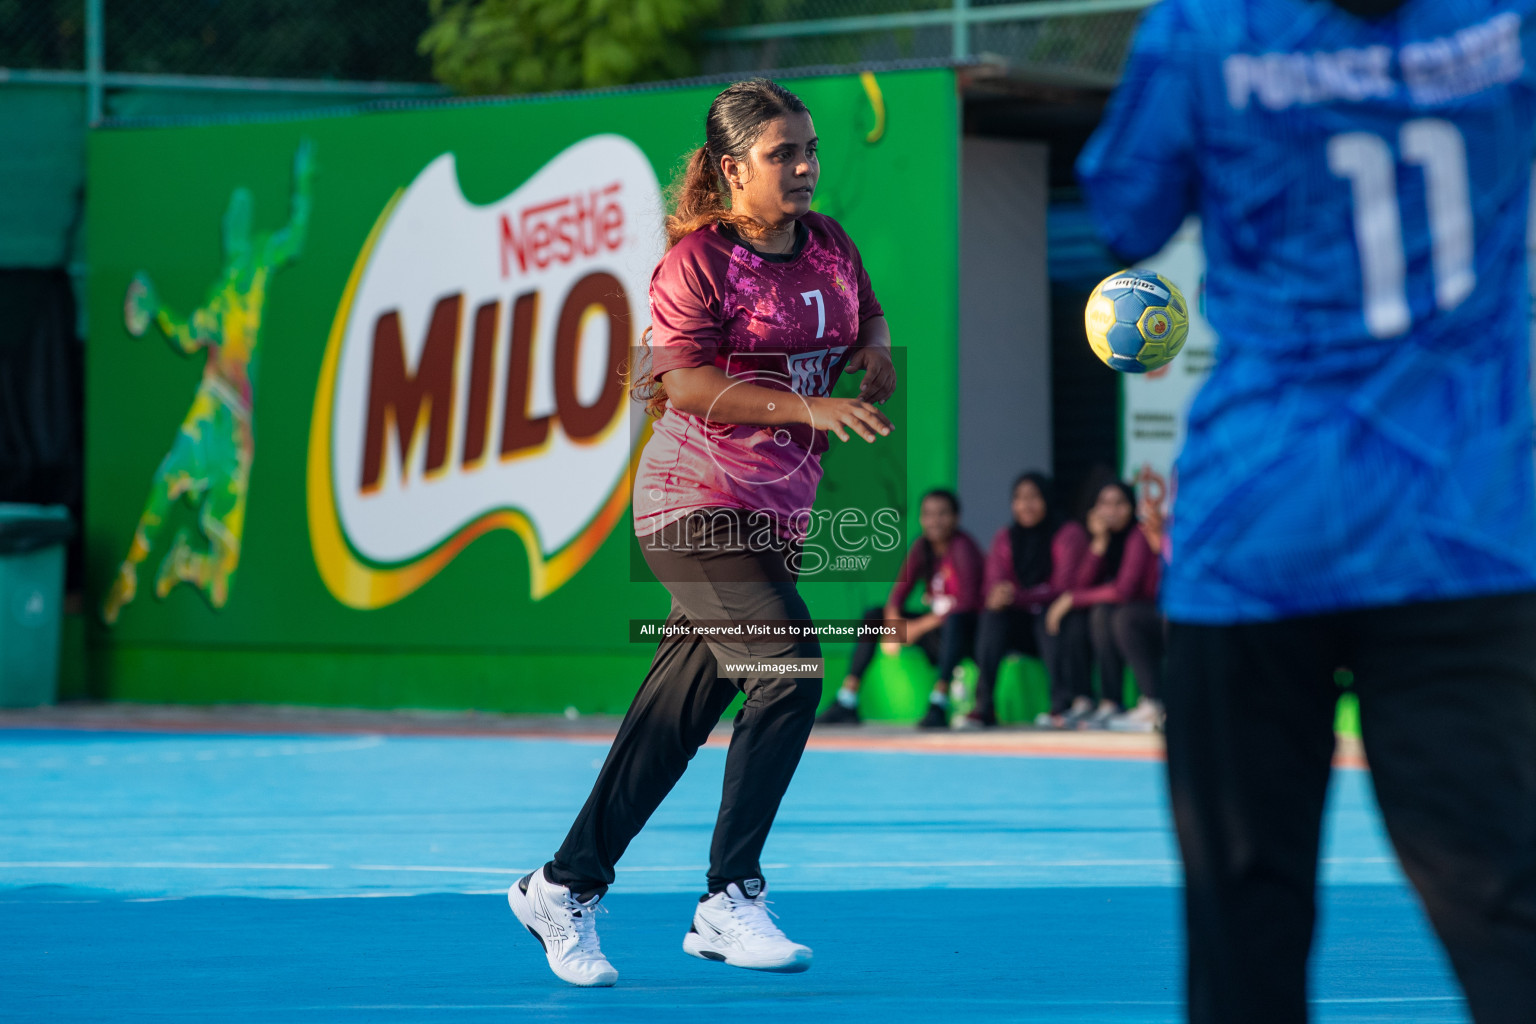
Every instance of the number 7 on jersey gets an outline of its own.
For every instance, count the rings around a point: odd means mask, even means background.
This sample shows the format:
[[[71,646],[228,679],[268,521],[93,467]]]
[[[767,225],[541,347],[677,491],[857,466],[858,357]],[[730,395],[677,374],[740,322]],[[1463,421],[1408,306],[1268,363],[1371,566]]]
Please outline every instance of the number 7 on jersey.
[[[824,336],[825,328],[825,321],[824,298],[820,289],[800,293],[806,306],[815,304],[817,313],[817,331],[815,336],[819,339]]]

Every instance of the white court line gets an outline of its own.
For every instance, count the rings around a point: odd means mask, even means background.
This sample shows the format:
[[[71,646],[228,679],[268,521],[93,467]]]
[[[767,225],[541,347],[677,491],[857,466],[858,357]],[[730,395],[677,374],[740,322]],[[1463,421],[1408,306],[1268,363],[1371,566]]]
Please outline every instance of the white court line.
[[[264,740],[256,740],[261,746],[228,746],[190,751],[137,752],[119,756],[92,754],[77,758],[50,756],[33,762],[13,757],[0,758],[0,768],[15,769],[55,769],[73,767],[96,767],[127,764],[202,762],[219,761],[252,757],[293,756],[365,750],[383,745],[387,737],[375,734],[346,740],[272,743]],[[189,737],[169,736],[161,740],[182,746],[206,744],[208,739],[202,736]],[[249,742],[253,737],[231,737]]]
[[[71,869],[250,870],[343,870],[418,873],[522,875],[533,869],[485,866],[411,865],[232,862],[118,862],[96,861],[0,861],[0,869],[66,868]],[[774,863],[762,865],[765,870],[843,870],[896,869],[1052,868],[1171,867],[1179,865],[1178,859],[1160,859],[915,861]],[[650,865],[620,866],[622,873],[654,873],[695,872],[707,870],[707,864],[688,865]],[[1340,866],[1391,864],[1397,861],[1392,857],[1342,857],[1322,859],[1323,865]]]
[[[337,866],[329,864],[299,863],[192,862],[117,862],[95,861],[15,861],[11,862],[0,862],[0,869],[57,868],[86,869],[223,870],[305,870],[312,871],[333,870]]]
[[[1185,1005],[1179,1000],[1032,999],[1024,1002],[1015,997],[979,997],[968,993],[965,1001],[974,1003],[1031,1007],[1176,1007]],[[330,1005],[302,1007],[297,1009],[317,1011],[351,1010],[356,1011],[500,1010],[548,1010],[547,1002],[503,1004],[366,1004],[335,1006]],[[1423,996],[1338,999],[1308,999],[1309,1005],[1354,1005],[1455,1003],[1462,1001],[1460,996]],[[631,1009],[664,1007],[673,1009],[678,1004],[674,1001],[659,1003],[626,1001],[625,1006]],[[908,1001],[903,997],[877,997],[877,1001]],[[661,986],[669,991],[682,986]],[[948,999],[941,995],[932,999]]]
[[[445,866],[395,865],[379,865],[363,864],[347,866],[352,870],[369,871],[413,872],[491,874],[520,875],[527,874],[533,869],[527,868],[475,867]]]
[[[1429,1003],[1462,1002],[1464,997],[1454,995],[1450,996],[1388,997],[1364,998],[1366,997],[1346,998],[1314,999],[1308,1001],[1314,1004],[1325,1004],[1336,1005],[1349,1004],[1366,1005],[1388,1003],[1396,1004],[1403,1003]]]

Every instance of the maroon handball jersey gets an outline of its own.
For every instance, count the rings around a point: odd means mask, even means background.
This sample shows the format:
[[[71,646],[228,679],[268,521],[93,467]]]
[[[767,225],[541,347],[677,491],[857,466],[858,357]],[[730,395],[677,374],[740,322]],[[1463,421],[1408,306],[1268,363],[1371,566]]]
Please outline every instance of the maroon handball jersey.
[[[650,288],[652,368],[658,377],[673,369],[715,365],[732,378],[784,390],[786,403],[829,394],[858,341],[862,322],[883,315],[854,243],[835,220],[809,212],[800,219],[803,235],[795,255],[787,259],[764,258],[716,224],[693,232],[670,249],[654,271]],[[821,475],[819,456],[827,447],[825,433],[802,423],[778,428],[719,423],[678,411],[669,404],[656,421],[637,468],[633,503],[637,535],[646,536],[702,506],[726,506],[766,512],[775,516],[781,535],[803,534],[804,524],[795,514],[812,507]]]

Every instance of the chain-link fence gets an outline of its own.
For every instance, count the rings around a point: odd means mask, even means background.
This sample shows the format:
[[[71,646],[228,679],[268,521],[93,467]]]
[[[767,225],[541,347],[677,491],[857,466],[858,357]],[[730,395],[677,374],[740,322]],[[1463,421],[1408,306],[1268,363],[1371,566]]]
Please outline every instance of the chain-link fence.
[[[710,47],[704,58],[707,72],[726,72],[815,65],[839,65],[898,60],[979,57],[1002,60],[1010,66],[1108,84],[1119,74],[1139,13],[1150,0],[800,0],[743,0],[730,6],[724,26],[706,34]]]
[[[79,70],[85,65],[85,10],[82,0],[0,0],[0,67],[46,70]]]
[[[422,82],[431,81],[430,62],[417,52],[417,43],[431,19],[427,0],[175,0],[102,0],[104,70],[108,73],[167,75],[212,75],[244,78]],[[0,0],[0,68],[76,71],[85,68],[86,0]]]

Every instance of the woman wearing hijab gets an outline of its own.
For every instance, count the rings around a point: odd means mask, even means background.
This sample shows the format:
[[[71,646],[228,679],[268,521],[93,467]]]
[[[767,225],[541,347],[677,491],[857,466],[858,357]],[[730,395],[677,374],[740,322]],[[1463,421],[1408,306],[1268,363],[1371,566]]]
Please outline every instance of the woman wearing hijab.
[[[1056,637],[1047,635],[1044,628],[1045,609],[1069,586],[1071,574],[1089,546],[1089,536],[1080,523],[1062,523],[1056,510],[1054,489],[1050,480],[1039,472],[1023,472],[1014,483],[1011,493],[1012,522],[995,533],[986,561],[983,583],[985,607],[979,621],[976,645],[978,680],[975,708],[958,724],[962,728],[983,728],[997,725],[994,699],[996,676],[1002,660],[1011,651],[1040,657],[1053,681],[1053,712],[1064,712],[1072,697],[1067,693],[1057,706],[1055,678],[1061,673],[1056,657]]]

